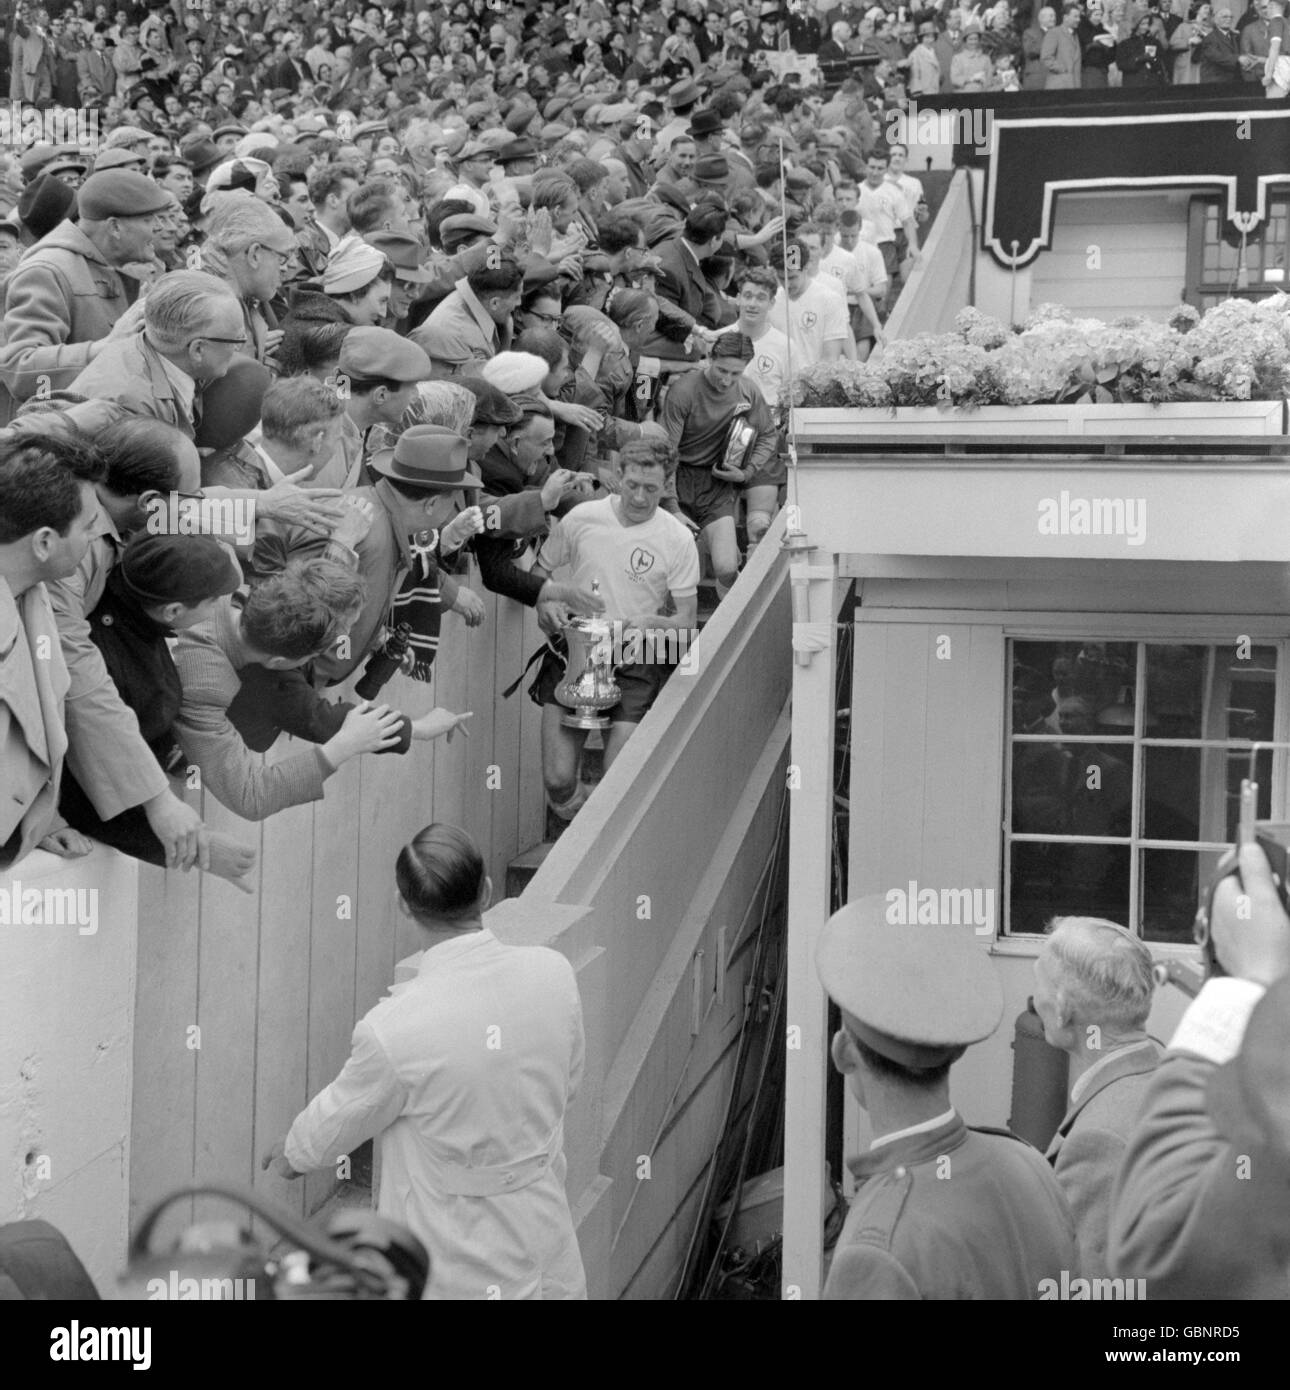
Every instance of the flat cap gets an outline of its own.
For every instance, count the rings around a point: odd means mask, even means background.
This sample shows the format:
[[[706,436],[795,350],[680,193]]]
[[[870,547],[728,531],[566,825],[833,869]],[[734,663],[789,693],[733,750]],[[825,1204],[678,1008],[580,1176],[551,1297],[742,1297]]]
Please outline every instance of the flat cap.
[[[387,135],[391,133],[387,121],[370,121],[359,123],[354,130],[353,135],[354,140],[367,137]]]
[[[76,147],[59,149],[53,157],[44,166],[44,172],[51,174],[63,171],[78,170],[84,173],[88,168],[88,162]]]
[[[141,171],[147,162],[147,157],[142,153],[125,148],[105,149],[94,158],[94,169],[95,173],[107,170],[129,168]]]
[[[631,101],[618,103],[613,103],[603,106],[599,114],[598,123],[602,125],[615,125],[625,120],[635,117],[638,109]]]
[[[430,359],[420,347],[393,331],[383,327],[354,327],[343,340],[338,366],[340,371],[364,379],[382,378],[402,382],[412,382],[428,379],[431,372]]]
[[[917,1069],[933,1068],[958,1059],[967,1046],[991,1036],[1003,1015],[1003,996],[999,978],[969,925],[919,924],[917,905],[908,904],[898,912],[890,894],[877,894],[849,903],[830,917],[821,932],[816,951],[816,970],[826,991],[850,1017],[848,1024],[867,1047],[895,1062]],[[904,887],[892,891],[905,895]]]
[[[468,125],[474,126],[489,117],[493,109],[489,103],[480,101],[467,103],[462,113]]]
[[[249,133],[247,127],[239,122],[229,122],[216,127],[211,134],[211,138],[217,140],[224,136],[233,136],[242,137]]]
[[[695,104],[701,99],[702,94],[700,89],[693,79],[687,77],[677,82],[667,90],[667,104],[670,108],[675,109]]]
[[[537,158],[538,152],[538,147],[534,141],[526,137],[511,139],[497,151],[497,163],[502,165],[521,160]]]
[[[519,423],[523,418],[523,411],[505,392],[480,376],[466,376],[457,378],[455,383],[471,391],[476,398],[476,406],[472,421],[473,425],[506,426]]]
[[[359,237],[350,235],[342,239],[328,257],[322,277],[324,292],[328,294],[346,294],[355,292],[372,283],[386,267],[387,262],[383,253]]]
[[[57,154],[57,147],[48,143],[35,143],[24,153],[19,161],[19,166],[23,175],[30,183]]]
[[[544,126],[539,135],[544,145],[554,145],[571,133],[571,127],[559,122],[553,122]]]
[[[201,391],[202,414],[196,428],[194,443],[200,448],[224,449],[237,443],[260,422],[263,396],[274,380],[271,371],[253,357],[236,354],[224,375],[208,383]]]
[[[215,143],[213,138],[201,137],[194,140],[180,143],[180,156],[190,167],[193,172],[200,174],[224,161],[225,155]]]
[[[477,214],[455,214],[441,221],[439,230],[440,241],[446,250],[450,250],[462,241],[478,234],[492,236],[498,229],[496,224]]]
[[[455,156],[456,162],[464,162],[482,156],[490,156],[493,152],[488,144],[480,139],[468,139]]]
[[[80,187],[77,197],[78,214],[82,220],[100,221],[113,217],[140,217],[160,212],[169,207],[169,195],[151,178],[129,169],[115,169],[92,174]]]
[[[693,173],[694,179],[698,182],[720,183],[728,178],[730,172],[728,160],[722,155],[703,156],[695,162]]]
[[[431,283],[435,277],[422,268],[423,249],[416,237],[408,233],[387,231],[372,231],[362,238],[385,257],[394,269],[397,278],[406,282],[421,284]]]

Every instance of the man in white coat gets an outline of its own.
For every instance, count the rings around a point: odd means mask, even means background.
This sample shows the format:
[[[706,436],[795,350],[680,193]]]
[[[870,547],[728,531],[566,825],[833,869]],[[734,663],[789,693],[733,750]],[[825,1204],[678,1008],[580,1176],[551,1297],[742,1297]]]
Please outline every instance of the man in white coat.
[[[492,892],[479,850],[464,830],[435,822],[399,853],[395,871],[401,908],[419,925],[425,946],[416,979],[398,985],[355,1026],[351,1056],[339,1076],[312,1101],[264,1164],[287,1178],[328,1166],[374,1135],[380,1146],[379,1214],[408,1226],[428,1248],[432,1264],[425,1299],[585,1299],[585,1278],[564,1185],[563,1122],[585,1059],[582,1014],[573,968],[554,949],[504,946],[481,923]]]

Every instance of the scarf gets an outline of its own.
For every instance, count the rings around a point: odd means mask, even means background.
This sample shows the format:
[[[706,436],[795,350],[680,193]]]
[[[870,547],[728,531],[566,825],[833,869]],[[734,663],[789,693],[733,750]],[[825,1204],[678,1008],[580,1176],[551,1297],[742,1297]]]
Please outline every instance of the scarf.
[[[420,530],[411,539],[413,562],[392,602],[388,623],[389,632],[395,632],[401,622],[410,626],[409,650],[412,664],[405,672],[415,680],[430,682],[438,649],[443,609],[439,585],[439,566],[436,556],[438,533],[432,530]]]

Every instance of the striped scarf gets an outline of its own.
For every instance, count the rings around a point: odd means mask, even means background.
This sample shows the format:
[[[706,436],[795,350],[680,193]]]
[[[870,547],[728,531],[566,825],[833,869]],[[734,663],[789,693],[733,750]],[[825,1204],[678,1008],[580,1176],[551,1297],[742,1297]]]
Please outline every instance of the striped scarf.
[[[413,562],[392,602],[388,623],[389,631],[396,631],[400,623],[407,623],[411,630],[409,644],[410,670],[405,666],[405,673],[422,682],[430,682],[439,645],[443,607],[440,596],[438,563],[435,557],[439,534],[433,530],[420,530],[411,539]]]

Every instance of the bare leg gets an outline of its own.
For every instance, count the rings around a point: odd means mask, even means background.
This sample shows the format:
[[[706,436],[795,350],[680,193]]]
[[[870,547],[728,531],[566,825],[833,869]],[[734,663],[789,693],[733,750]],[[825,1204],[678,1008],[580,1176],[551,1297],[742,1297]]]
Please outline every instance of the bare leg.
[[[778,508],[777,503],[778,486],[774,484],[759,484],[746,487],[744,491],[747,511],[747,523],[748,547],[750,551],[756,546],[765,535]]]
[[[586,736],[585,731],[568,728],[561,723],[566,708],[557,702],[542,707],[541,742],[543,779],[548,799],[556,813],[569,820],[578,805],[570,803],[575,801],[579,790],[579,763]],[[566,818],[562,814],[566,808],[569,813]]]
[[[734,517],[721,517],[704,527],[703,534],[709,548],[718,596],[723,598],[738,577],[738,566],[739,558]]]

